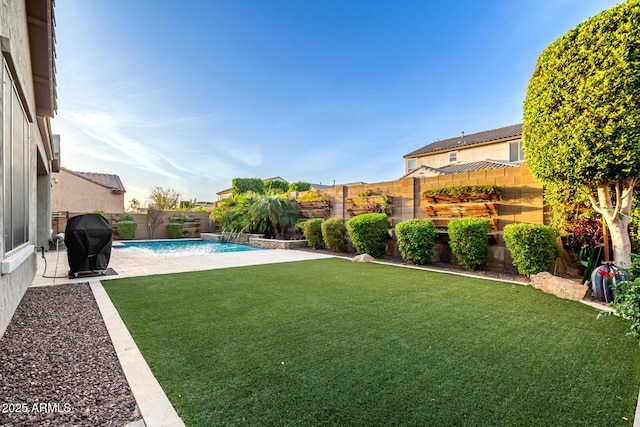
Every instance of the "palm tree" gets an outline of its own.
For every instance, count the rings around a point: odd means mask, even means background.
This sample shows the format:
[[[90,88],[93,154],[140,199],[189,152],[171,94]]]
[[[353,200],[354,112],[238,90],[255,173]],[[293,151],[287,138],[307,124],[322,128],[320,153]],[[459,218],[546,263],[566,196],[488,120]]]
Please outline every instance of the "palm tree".
[[[243,232],[252,232],[252,221],[248,211],[252,205],[258,198],[254,193],[245,193],[247,194],[235,195],[227,198],[213,210],[210,216],[210,223],[215,224],[219,224],[222,230],[226,232],[236,233]]]
[[[286,232],[294,226],[299,216],[296,201],[283,195],[261,195],[255,201],[248,210],[252,221],[252,227],[254,231],[267,234],[271,233],[278,239],[283,239]]]

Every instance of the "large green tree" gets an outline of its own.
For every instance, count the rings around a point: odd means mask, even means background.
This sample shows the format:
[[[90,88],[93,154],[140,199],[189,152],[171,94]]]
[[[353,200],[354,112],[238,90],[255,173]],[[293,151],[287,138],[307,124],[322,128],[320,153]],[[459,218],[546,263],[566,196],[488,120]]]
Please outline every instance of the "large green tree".
[[[568,186],[587,186],[591,191],[590,200],[593,208],[603,216],[610,230],[615,261],[624,264],[629,262],[630,245],[628,226],[634,188],[640,176],[640,0],[629,0],[587,20],[554,42],[541,53],[528,86],[524,109],[523,136],[525,156],[528,165],[534,176],[544,183],[552,183]]]

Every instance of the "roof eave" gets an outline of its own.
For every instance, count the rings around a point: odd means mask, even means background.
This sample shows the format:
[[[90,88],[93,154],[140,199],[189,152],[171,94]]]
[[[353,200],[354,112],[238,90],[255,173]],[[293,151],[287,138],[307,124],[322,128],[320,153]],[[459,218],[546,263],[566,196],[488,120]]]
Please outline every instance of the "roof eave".
[[[28,0],[26,4],[27,8],[27,17],[30,45],[33,80],[36,104],[36,115],[53,118],[57,110],[56,70],[55,63],[55,29],[54,0]]]
[[[452,147],[418,153],[414,152],[408,154],[403,157],[407,159],[412,158],[421,157],[427,155],[456,151],[467,148],[488,145],[505,142],[509,142],[515,140],[521,139],[523,135],[514,135],[516,136],[506,137],[502,138],[463,145],[456,147]]]

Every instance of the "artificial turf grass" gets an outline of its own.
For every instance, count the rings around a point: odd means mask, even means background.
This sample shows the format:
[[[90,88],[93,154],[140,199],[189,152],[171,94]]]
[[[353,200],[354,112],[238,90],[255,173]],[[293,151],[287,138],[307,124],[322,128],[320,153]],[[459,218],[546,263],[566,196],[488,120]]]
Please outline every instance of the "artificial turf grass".
[[[613,317],[596,320],[597,310],[547,295],[528,287],[384,265],[352,263],[341,258],[105,281],[104,285],[151,368],[187,425],[372,425],[632,425],[640,375],[638,342],[624,337],[627,323]]]

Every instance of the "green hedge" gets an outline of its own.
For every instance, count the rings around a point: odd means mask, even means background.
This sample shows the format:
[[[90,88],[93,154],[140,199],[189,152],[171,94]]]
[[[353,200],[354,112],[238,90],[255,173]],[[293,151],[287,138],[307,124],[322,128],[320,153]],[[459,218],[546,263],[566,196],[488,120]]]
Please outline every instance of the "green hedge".
[[[167,225],[168,237],[171,238],[180,238],[182,237],[183,225],[181,222],[169,222]]]
[[[122,212],[118,214],[116,214],[118,221],[133,221],[134,219],[132,214],[128,212]]]
[[[397,224],[395,229],[398,244],[398,248],[402,257],[405,261],[413,264],[420,265],[428,263],[435,254],[435,246],[436,228],[432,219],[414,219],[405,221]]]
[[[134,239],[137,226],[137,223],[134,221],[126,220],[122,220],[117,223],[116,228],[117,232],[121,239]]]
[[[322,233],[322,219],[309,219],[302,224],[302,229],[304,236],[307,241],[309,247],[316,249],[321,249],[325,246]]]
[[[488,237],[488,233],[491,228],[489,220],[482,218],[462,218],[457,220],[452,221],[448,223],[449,244],[453,253],[461,266],[468,270],[476,270],[485,268],[489,260],[488,254],[489,250]]]
[[[341,218],[335,217],[322,221],[321,225],[322,237],[326,248],[338,252],[347,252],[347,240],[346,242],[347,231],[344,220]]]
[[[259,178],[234,178],[232,181],[232,195],[237,195],[244,194],[248,192],[251,192],[259,194],[265,194],[265,188],[264,181]]]
[[[520,274],[527,275],[533,275],[542,272],[551,270],[553,268],[556,258],[562,255],[562,250],[557,241],[557,234],[551,227],[535,224],[510,224],[504,227],[504,238],[506,246],[511,253],[513,263],[517,268]]]
[[[388,218],[386,214],[382,213],[367,213],[352,218],[347,221],[347,229],[354,247],[359,254],[368,254],[376,258],[385,254],[387,245],[388,233]]]

